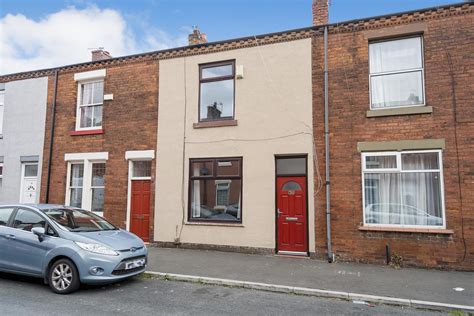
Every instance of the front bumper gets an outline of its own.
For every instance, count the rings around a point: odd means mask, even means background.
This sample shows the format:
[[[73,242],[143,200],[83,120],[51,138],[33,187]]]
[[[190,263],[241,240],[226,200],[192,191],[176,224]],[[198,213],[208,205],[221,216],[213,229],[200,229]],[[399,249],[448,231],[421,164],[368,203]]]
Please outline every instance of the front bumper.
[[[82,264],[77,264],[79,271],[81,282],[87,284],[102,284],[116,282],[139,274],[145,271],[147,266],[147,258],[148,252],[145,246],[135,252],[120,252],[120,256],[110,256],[95,254],[89,252],[85,252],[81,254]],[[143,258],[145,260],[145,264],[143,266],[130,269],[125,269],[125,263],[134,260]],[[95,274],[90,270],[95,270],[92,268],[99,268],[103,271],[99,274]]]

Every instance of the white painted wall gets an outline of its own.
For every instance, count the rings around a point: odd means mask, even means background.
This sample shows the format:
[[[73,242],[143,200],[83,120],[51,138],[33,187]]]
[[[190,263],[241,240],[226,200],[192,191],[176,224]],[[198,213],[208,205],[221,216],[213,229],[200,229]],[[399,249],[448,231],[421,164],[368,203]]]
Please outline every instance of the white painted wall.
[[[178,237],[182,243],[193,243],[270,248],[275,249],[275,154],[308,154],[309,248],[314,252],[314,220],[312,144],[313,137],[312,128],[311,42],[310,38],[296,41],[160,61],[160,80],[155,219],[155,241],[173,242]],[[187,223],[189,158],[212,157],[228,157],[243,156],[243,223],[239,226],[217,226],[210,224]],[[233,59],[244,68],[245,79],[236,80],[235,93],[235,117],[239,126],[199,129],[194,129],[192,124],[198,122],[199,64]],[[183,151],[184,129],[186,138],[184,170],[183,165]],[[184,174],[184,188],[182,184]]]
[[[39,156],[38,172],[37,201],[39,201],[41,180],[41,172],[44,140],[47,96],[48,80],[47,76],[42,78],[22,80],[9,82],[5,84],[5,98],[3,124],[3,137],[0,141],[0,156],[4,156],[4,173],[1,187],[0,188],[0,203],[18,203],[20,196],[21,172],[21,167],[20,156]]]

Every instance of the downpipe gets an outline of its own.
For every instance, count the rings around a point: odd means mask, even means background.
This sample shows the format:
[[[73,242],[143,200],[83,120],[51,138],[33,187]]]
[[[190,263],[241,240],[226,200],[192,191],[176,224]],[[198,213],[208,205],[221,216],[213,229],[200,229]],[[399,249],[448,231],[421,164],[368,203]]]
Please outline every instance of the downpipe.
[[[332,263],[334,260],[334,255],[332,251],[331,226],[331,219],[330,196],[330,164],[329,129],[329,123],[328,90],[328,28],[326,25],[324,28],[324,123],[325,145],[325,171],[326,179],[325,183],[326,187],[326,213],[327,235],[327,258],[329,263]]]
[[[46,190],[45,203],[49,203],[50,190],[51,176],[52,161],[53,151],[53,141],[55,129],[55,125],[56,103],[57,96],[58,76],[58,71],[56,68],[55,73],[53,99],[52,106],[51,119],[50,136],[49,145],[49,149],[48,166],[47,173]]]

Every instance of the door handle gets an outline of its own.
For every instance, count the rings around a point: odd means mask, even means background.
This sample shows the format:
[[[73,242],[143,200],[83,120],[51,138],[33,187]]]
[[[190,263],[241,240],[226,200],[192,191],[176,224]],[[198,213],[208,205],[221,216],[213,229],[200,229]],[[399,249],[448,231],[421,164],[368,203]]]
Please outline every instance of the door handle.
[[[277,215],[280,216],[283,212],[282,213],[278,207],[277,211]]]
[[[16,239],[16,236],[11,234],[7,234],[5,237],[8,239]]]

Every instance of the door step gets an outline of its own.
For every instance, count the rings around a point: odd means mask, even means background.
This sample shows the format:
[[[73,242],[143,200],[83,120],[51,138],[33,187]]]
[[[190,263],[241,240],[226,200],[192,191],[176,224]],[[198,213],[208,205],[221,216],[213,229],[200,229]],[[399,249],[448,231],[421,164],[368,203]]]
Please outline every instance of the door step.
[[[286,256],[291,256],[304,257],[308,257],[308,254],[306,252],[302,252],[286,251],[278,251],[277,255]]]

